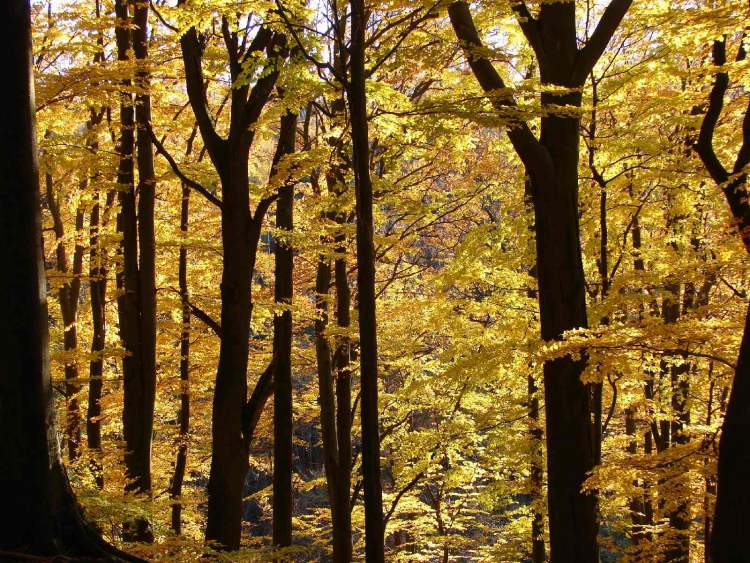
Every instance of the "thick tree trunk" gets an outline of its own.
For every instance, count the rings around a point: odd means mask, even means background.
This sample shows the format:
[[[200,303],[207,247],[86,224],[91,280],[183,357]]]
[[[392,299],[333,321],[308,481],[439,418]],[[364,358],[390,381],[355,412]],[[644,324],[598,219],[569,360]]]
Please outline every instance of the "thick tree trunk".
[[[182,188],[180,227],[182,239],[180,243],[178,273],[181,308],[180,355],[180,399],[178,449],[173,477],[170,487],[170,496],[172,500],[171,526],[176,535],[181,534],[181,520],[182,506],[181,502],[182,486],[186,468],[188,445],[188,435],[190,427],[190,347],[191,315],[187,277],[187,248],[185,240],[188,233],[190,188],[183,183]]]
[[[716,563],[726,563],[747,561],[747,531],[750,527],[750,515],[746,509],[750,504],[750,489],[747,485],[750,480],[750,392],[750,308],[747,315],[733,383],[725,416],[719,446],[717,496],[711,544],[712,561]]]
[[[250,289],[256,247],[251,244],[249,213],[249,189],[247,175],[248,151],[239,149],[230,158],[230,163],[221,173],[223,198],[222,222],[223,268],[221,282],[221,327],[222,333],[212,410],[212,457],[208,491],[209,498],[206,534],[207,541],[213,541],[230,550],[238,549],[240,544],[243,486],[248,467],[248,453],[243,434],[243,411],[246,403],[249,324],[252,308]]]
[[[541,141],[551,157],[554,174],[541,170],[529,170],[534,194],[540,314],[542,337],[547,341],[560,339],[565,331],[587,327],[585,294],[578,221],[578,118],[552,114],[542,119]],[[582,492],[583,483],[595,462],[596,447],[589,414],[594,410],[589,389],[580,379],[586,364],[585,359],[575,359],[565,356],[544,363],[548,481],[548,503],[550,523],[550,545],[552,561],[598,562],[596,503],[595,495]],[[557,96],[542,94],[542,105],[580,105],[580,95]]]
[[[512,121],[506,133],[530,176],[535,214],[540,315],[542,338],[547,341],[560,340],[566,330],[587,327],[586,304],[578,218],[578,167],[581,88],[630,5],[630,0],[611,0],[586,44],[578,49],[576,31],[576,5],[571,2],[543,2],[536,17],[531,14],[524,3],[513,4],[520,26],[535,52],[543,84],[575,90],[571,93],[541,92],[541,103],[546,110],[541,119],[541,134],[538,140],[527,123],[512,117],[515,102],[492,63],[482,52],[483,45],[471,15],[468,2],[451,2],[448,11],[452,25],[475,76],[496,110]],[[544,369],[547,442],[548,504],[550,523],[550,558],[554,562],[596,563],[598,559],[596,495],[582,492],[582,486],[596,459],[598,432],[592,431],[591,414],[597,411],[589,389],[580,379],[587,361],[566,356],[545,362]]]
[[[248,453],[253,431],[273,387],[273,362],[258,381],[251,397],[247,399],[247,370],[252,303],[250,290],[258,243],[265,214],[273,199],[267,197],[261,200],[252,215],[249,206],[248,154],[254,138],[256,124],[279,76],[278,57],[285,58],[285,38],[262,25],[242,57],[265,52],[272,58],[253,87],[243,84],[232,89],[230,107],[230,130],[227,138],[222,138],[215,129],[213,119],[209,113],[201,64],[202,50],[195,27],[188,29],[180,38],[188,97],[207,152],[221,180],[222,200],[198,185],[199,191],[213,204],[221,208],[221,234],[223,249],[221,288],[221,321],[219,327],[221,339],[212,410],[212,458],[208,489],[208,506],[206,540],[224,549],[235,550],[240,546],[243,488],[248,465]],[[226,44],[232,82],[239,78],[241,70],[239,47],[240,41],[236,32],[228,31]]]
[[[367,14],[363,0],[351,0],[351,78],[347,90],[351,123],[356,196],[357,226],[357,271],[359,314],[361,396],[362,465],[365,511],[365,552],[368,563],[380,563],[384,561],[384,529],[380,467],[380,446],[378,400],[378,373],[374,243],[373,238],[373,193],[369,167],[369,147],[365,82],[365,36],[367,21]]]
[[[7,561],[59,555],[98,557],[113,561],[136,560],[106,544],[82,515],[69,484],[60,456],[49,371],[46,292],[41,246],[41,227],[37,157],[34,120],[35,109],[31,60],[31,17],[28,1],[13,0],[2,4],[0,11],[1,62],[8,82],[6,93],[10,98],[0,111],[3,126],[0,130],[0,235],[4,242],[0,247],[0,260],[14,267],[4,269],[0,275],[0,348],[3,360],[0,366],[0,462],[0,556]]]
[[[293,331],[291,310],[293,290],[293,251],[291,240],[277,238],[275,246],[275,280],[274,299],[277,304],[282,304],[287,308],[280,314],[274,316],[274,346],[275,358],[274,381],[274,461],[273,484],[273,545],[280,547],[289,546],[292,542],[293,492],[292,485],[293,451],[292,344]],[[294,184],[288,178],[279,189],[276,211],[276,229],[291,234],[293,227]],[[295,149],[297,118],[296,114],[288,112],[281,118],[279,138],[274,162],[276,166],[283,156],[293,153]]]
[[[750,489],[746,486],[750,479],[750,309],[747,316],[729,401],[723,423],[719,449],[717,496],[712,537],[710,541],[711,556],[713,563],[726,563],[748,560],[746,531],[750,528],[747,517],[750,512]],[[729,74],[726,68],[726,36],[720,40],[714,40],[712,54],[713,62],[717,68],[714,82],[695,148],[708,172],[725,195],[746,251],[750,252],[750,206],[746,197],[747,177],[746,169],[750,161],[750,101],[746,108],[742,123],[742,144],[732,169],[725,168],[713,148],[713,137],[722,112],[724,100],[729,84]],[[736,61],[746,59],[747,52],[743,44],[738,51]]]

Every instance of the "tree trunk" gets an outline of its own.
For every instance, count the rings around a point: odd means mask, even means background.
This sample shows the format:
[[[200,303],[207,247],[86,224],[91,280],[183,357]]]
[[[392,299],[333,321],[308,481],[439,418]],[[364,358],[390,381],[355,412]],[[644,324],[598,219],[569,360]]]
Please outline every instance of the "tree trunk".
[[[347,88],[351,125],[356,196],[357,227],[356,231],[360,350],[362,452],[362,465],[365,511],[365,552],[368,563],[380,563],[384,561],[384,529],[380,467],[380,446],[378,400],[378,373],[374,243],[373,238],[373,197],[369,166],[369,147],[365,82],[365,36],[367,21],[367,14],[363,0],[351,0],[351,79]]]
[[[151,121],[150,80],[148,69],[148,24],[149,4],[140,2],[134,5],[132,40],[136,62],[135,85],[139,90],[135,97],[135,116],[138,178],[137,230],[138,248],[138,304],[140,351],[140,380],[137,386],[133,385],[133,400],[139,403],[140,420],[134,426],[134,435],[132,455],[133,466],[138,468],[136,475],[141,485],[136,491],[151,494],[151,453],[156,385],[156,311],[154,215],[155,179],[152,142],[148,129]]]
[[[182,188],[180,223],[180,230],[182,238],[180,243],[178,273],[181,305],[180,356],[180,399],[178,449],[170,490],[170,496],[172,500],[171,526],[176,535],[181,535],[181,520],[182,506],[181,502],[182,486],[186,468],[188,445],[188,435],[190,427],[190,346],[191,316],[187,278],[187,246],[185,240],[188,234],[190,188],[183,183]]]
[[[532,519],[531,528],[532,550],[532,563],[544,563],[547,559],[546,554],[544,533],[543,486],[543,449],[542,445],[543,433],[540,426],[539,403],[539,391],[533,375],[528,375],[528,407],[531,445],[530,450],[530,486]]]
[[[559,340],[565,331],[587,327],[585,294],[578,221],[578,119],[554,114],[542,119],[541,142],[550,155],[555,173],[551,175],[541,170],[529,170],[534,193],[540,314],[542,337],[545,341]],[[580,379],[587,361],[567,356],[544,362],[548,480],[548,496],[551,556],[553,561],[598,562],[596,503],[595,495],[582,492],[583,483],[595,462],[596,446],[591,428],[590,413],[596,409],[591,405],[590,390]],[[580,95],[557,96],[542,94],[542,105],[580,106]],[[569,4],[554,4],[566,10]]]
[[[103,469],[101,459],[103,454],[102,449],[101,423],[100,419],[102,412],[100,403],[103,389],[103,353],[106,341],[106,295],[107,277],[106,256],[99,237],[103,222],[99,191],[96,191],[90,218],[90,243],[89,262],[90,292],[92,320],[91,358],[89,368],[89,390],[86,427],[87,431],[87,445],[93,457],[90,463],[97,488],[102,489],[104,485]],[[108,199],[113,198],[114,192],[110,192],[111,197],[108,193]]]
[[[46,199],[53,221],[53,228],[56,239],[55,243],[56,263],[58,272],[67,279],[59,286],[58,297],[63,323],[64,374],[65,380],[64,391],[66,402],[66,428],[65,432],[69,460],[74,461],[80,456],[81,436],[81,421],[78,395],[81,390],[79,375],[79,365],[77,357],[77,317],[83,254],[83,248],[79,238],[83,228],[84,214],[80,204],[76,212],[75,221],[76,241],[72,266],[69,262],[64,242],[65,232],[57,195],[55,191],[52,175],[49,171],[45,175]],[[80,184],[81,190],[85,189],[87,182],[83,179]]]
[[[143,307],[142,293],[150,291],[148,285],[141,287],[138,240],[139,223],[137,213],[133,163],[135,143],[136,112],[142,118],[143,108],[134,111],[132,96],[127,91],[132,81],[127,78],[121,83],[125,91],[121,92],[119,158],[118,177],[120,210],[117,221],[118,231],[121,235],[122,270],[118,272],[118,311],[120,335],[126,354],[123,358],[123,430],[125,445],[126,492],[151,494],[151,437],[153,422],[153,370],[148,375],[144,370],[149,364],[144,355],[145,346],[149,344],[142,333],[141,314]],[[115,0],[115,11],[117,19],[116,30],[118,60],[128,60],[128,52],[135,43],[136,30],[131,31],[129,27],[131,20],[126,0]],[[153,541],[153,533],[149,521],[140,517],[131,522],[126,522],[123,528],[123,537],[128,541]],[[139,127],[139,141],[143,138]],[[137,102],[142,102],[140,93]],[[142,120],[138,120],[139,125],[143,125]]]
[[[97,488],[101,490],[104,486],[102,441],[101,432],[101,401],[103,389],[103,356],[106,339],[106,317],[107,253],[100,241],[100,232],[105,223],[114,200],[114,190],[108,189],[103,211],[99,186],[102,174],[98,163],[94,163],[93,179],[94,193],[89,228],[89,284],[92,318],[91,358],[89,365],[89,389],[86,420],[87,445],[90,457],[89,463]],[[93,64],[102,64],[104,60],[104,44],[103,29],[97,35],[97,45],[99,49],[94,56]],[[99,124],[104,116],[105,112],[109,112],[109,107],[102,107],[98,114],[92,107],[89,123],[92,127]],[[94,154],[98,153],[99,145],[96,134],[92,134],[88,143]],[[98,22],[101,17],[101,0],[95,0],[95,15]]]
[[[334,562],[339,563],[348,563],[353,558],[351,512],[350,502],[351,496],[352,450],[351,430],[352,422],[351,387],[351,346],[350,339],[346,334],[338,337],[333,359],[336,394],[336,423],[338,459],[337,491],[336,498],[337,507],[336,512],[337,516],[334,526]],[[343,246],[344,235],[340,233],[335,238],[342,246],[337,247],[337,257],[334,263],[334,274],[337,299],[336,304],[336,318],[338,328],[343,331],[349,329],[351,300],[347,271],[347,261],[343,254],[345,250]]]
[[[206,539],[231,550],[238,549],[240,544],[243,486],[248,467],[248,452],[243,435],[243,415],[247,394],[247,376],[249,325],[252,309],[250,291],[256,246],[251,244],[250,221],[248,221],[249,189],[247,174],[248,150],[236,150],[227,167],[221,174],[223,199],[222,222],[223,268],[221,282],[221,327],[222,333],[212,410],[212,458],[208,489],[208,509]]]
[[[277,234],[275,249],[275,280],[274,299],[277,304],[282,304],[286,307],[283,313],[274,315],[274,344],[275,358],[274,383],[274,461],[273,484],[273,545],[279,547],[291,546],[292,541],[293,491],[292,487],[293,447],[292,346],[293,331],[291,310],[293,291],[293,250],[290,238],[283,240]],[[276,229],[291,234],[293,227],[294,186],[289,178],[279,189],[276,211]],[[287,112],[281,119],[279,138],[274,163],[275,167],[284,155],[292,154],[295,149],[297,117],[295,113]]]
[[[720,437],[717,479],[717,496],[712,537],[710,541],[711,554],[713,563],[727,563],[747,560],[747,543],[746,532],[750,527],[747,520],[750,509],[750,489],[746,486],[750,478],[750,309],[747,315],[734,378]],[[724,97],[729,85],[729,74],[726,68],[726,36],[713,44],[712,57],[717,69],[706,112],[702,121],[698,141],[694,146],[710,176],[722,190],[731,210],[737,230],[744,244],[746,251],[750,253],[750,206],[746,197],[747,177],[746,169],[750,159],[750,101],[746,108],[742,124],[742,144],[732,169],[725,168],[713,148],[713,138],[723,107]],[[746,59],[747,52],[743,44],[739,49],[736,60]]]
[[[750,516],[746,509],[750,504],[750,489],[747,485],[750,480],[750,424],[750,390],[750,310],[748,310],[733,383],[725,416],[719,446],[717,496],[711,545],[712,562],[725,563],[744,561],[747,556],[747,531],[750,527]]]
[[[49,370],[46,293],[42,256],[37,153],[34,119],[35,108],[31,59],[31,15],[28,1],[14,0],[2,4],[0,11],[0,35],[2,39],[2,66],[8,81],[6,91],[9,98],[0,113],[3,126],[0,130],[0,175],[3,185],[0,191],[0,259],[14,267],[4,269],[0,275],[0,348],[3,360],[0,366],[0,471],[0,547],[3,559],[12,560],[61,555],[137,561],[105,543],[83,516],[70,487],[59,451]]]
[[[208,506],[206,540],[224,549],[235,550],[240,547],[243,488],[248,466],[248,453],[253,431],[273,387],[273,362],[258,381],[251,397],[247,400],[247,372],[251,310],[251,284],[258,244],[265,214],[273,199],[269,197],[260,200],[253,215],[249,206],[248,154],[254,138],[256,124],[279,76],[279,58],[286,58],[284,37],[271,31],[267,26],[261,26],[244,56],[266,52],[272,58],[253,86],[242,84],[232,89],[230,107],[230,127],[227,139],[219,136],[209,113],[202,70],[202,50],[195,27],[188,29],[180,38],[187,92],[206,150],[221,180],[222,200],[198,185],[200,193],[221,210],[221,236],[223,248],[221,295],[220,348],[212,408],[212,457],[208,488]],[[229,31],[227,44],[230,73],[233,83],[238,80],[242,67],[238,50],[240,42],[236,32]]]

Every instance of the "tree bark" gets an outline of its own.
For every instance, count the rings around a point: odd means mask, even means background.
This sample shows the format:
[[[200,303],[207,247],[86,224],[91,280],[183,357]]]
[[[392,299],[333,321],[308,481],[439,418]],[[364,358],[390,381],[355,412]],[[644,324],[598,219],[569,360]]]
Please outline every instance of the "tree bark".
[[[123,358],[123,431],[125,446],[126,492],[138,494],[151,494],[151,441],[152,435],[155,372],[144,370],[150,366],[145,349],[149,344],[142,331],[143,293],[149,291],[149,285],[143,286],[139,263],[139,223],[134,182],[134,162],[136,143],[134,131],[138,121],[140,142],[142,139],[142,106],[136,111],[129,91],[132,81],[126,77],[122,82],[121,100],[118,180],[120,209],[117,220],[117,227],[122,237],[121,243],[122,269],[117,273],[118,290],[118,310],[120,337],[126,354]],[[130,30],[131,18],[126,0],[115,0],[117,54],[120,61],[127,61],[129,51],[140,39],[141,31],[138,27],[139,40],[135,40],[136,30]],[[153,541],[153,533],[148,520],[140,517],[123,525],[123,537],[129,541]],[[137,112],[141,119],[136,119]]]
[[[89,366],[89,390],[86,427],[87,445],[93,457],[90,463],[97,487],[102,490],[104,483],[102,462],[101,407],[100,402],[103,390],[103,355],[106,337],[106,293],[107,279],[106,254],[100,242],[100,232],[103,222],[99,191],[96,191],[90,218],[90,234],[89,269],[92,322],[91,358]],[[112,200],[115,192],[110,192]]]
[[[369,563],[379,563],[384,561],[384,529],[380,467],[380,446],[378,400],[378,372],[374,242],[373,237],[373,193],[369,167],[369,142],[368,135],[365,62],[365,36],[367,21],[367,14],[363,0],[351,0],[351,47],[350,81],[346,89],[349,106],[355,178],[357,226],[356,232],[360,351],[362,454],[362,465],[365,511],[365,548],[366,558]]]
[[[73,261],[70,265],[64,242],[65,232],[59,202],[51,172],[47,171],[45,175],[46,199],[53,221],[53,229],[56,237],[55,246],[56,262],[58,273],[66,278],[59,288],[58,297],[63,324],[64,374],[65,379],[64,392],[66,400],[66,426],[65,433],[69,460],[74,461],[80,456],[81,438],[81,421],[78,395],[81,390],[79,375],[79,363],[77,357],[77,317],[83,259],[83,247],[79,238],[83,228],[84,216],[83,210],[79,204],[75,216],[75,245]],[[80,183],[81,189],[85,189],[87,182],[83,179]]]
[[[293,492],[292,484],[293,450],[292,342],[293,332],[291,305],[293,293],[293,247],[289,237],[293,229],[294,186],[291,179],[286,179],[278,191],[278,199],[276,205],[276,229],[288,233],[286,241],[277,235],[275,243],[275,278],[274,299],[277,304],[285,306],[285,311],[274,316],[274,347],[276,360],[274,374],[274,461],[273,484],[273,545],[279,547],[291,546],[292,540]],[[273,164],[277,166],[283,157],[295,151],[297,115],[288,111],[281,119],[279,138]],[[272,176],[278,174],[274,169]]]
[[[279,58],[285,58],[285,38],[262,25],[244,53],[240,52],[239,37],[226,26],[225,40],[232,83],[239,78],[244,58],[266,52],[271,58],[260,78],[252,87],[244,83],[232,89],[230,99],[230,124],[228,138],[222,138],[217,132],[208,108],[202,69],[202,50],[196,29],[191,27],[180,38],[188,98],[208,154],[221,180],[222,196],[220,200],[203,189],[201,193],[221,209],[221,235],[223,250],[221,286],[221,340],[212,409],[212,457],[208,488],[208,506],[206,540],[223,549],[236,550],[240,547],[243,489],[248,466],[248,454],[253,431],[273,387],[272,366],[261,376],[249,400],[247,396],[247,371],[251,315],[252,311],[251,283],[264,215],[274,199],[268,196],[259,202],[253,215],[249,208],[248,154],[254,138],[256,123],[269,98],[279,74]]]
[[[3,185],[0,191],[0,259],[13,266],[0,272],[0,352],[3,358],[0,368],[0,484],[0,549],[8,559],[25,559],[38,556],[50,558],[60,554],[103,558],[114,561],[139,561],[106,544],[85,519],[70,487],[59,450],[49,369],[46,292],[41,245],[41,227],[36,137],[34,118],[35,108],[31,59],[31,13],[28,1],[14,0],[2,4],[0,11],[1,63],[8,81],[6,92],[9,98],[0,111],[0,175]]]
[[[185,240],[188,234],[190,188],[183,183],[182,188],[180,223],[180,230],[182,238],[180,243],[178,273],[181,308],[180,355],[180,399],[178,449],[173,477],[170,487],[170,496],[172,500],[171,526],[176,535],[180,535],[182,530],[181,523],[182,506],[181,501],[182,487],[186,468],[190,422],[190,349],[191,315],[187,277],[187,246]]]
[[[135,117],[138,179],[137,228],[138,250],[138,304],[140,351],[140,380],[137,385],[133,385],[133,400],[140,404],[134,411],[134,430],[132,454],[133,466],[139,468],[132,473],[138,476],[140,485],[137,491],[151,494],[151,454],[156,386],[156,309],[154,203],[156,187],[152,145],[149,130],[151,119],[150,78],[148,68],[148,25],[149,3],[139,2],[134,5],[132,37],[133,49],[136,60],[135,85],[138,89],[135,99]],[[135,417],[140,418],[136,426]]]

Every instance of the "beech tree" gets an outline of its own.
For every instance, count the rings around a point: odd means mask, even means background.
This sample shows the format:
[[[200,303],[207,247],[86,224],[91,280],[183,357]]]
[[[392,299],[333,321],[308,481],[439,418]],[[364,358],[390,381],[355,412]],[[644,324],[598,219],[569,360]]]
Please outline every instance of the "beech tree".
[[[588,326],[578,219],[578,178],[579,116],[575,110],[581,106],[580,91],[630,5],[630,0],[613,0],[605,10],[595,31],[582,47],[578,47],[576,33],[576,7],[574,2],[543,3],[534,17],[523,1],[512,6],[524,35],[534,51],[542,83],[554,87],[541,93],[542,106],[549,109],[541,120],[541,132],[538,140],[525,121],[510,117],[507,133],[529,176],[534,209],[541,332],[545,341],[560,339],[565,331]],[[596,438],[598,431],[592,432],[590,416],[601,407],[593,403],[590,390],[581,379],[586,360],[562,357],[544,363],[546,424],[551,557],[553,561],[598,561],[596,498],[582,491],[583,482],[595,464]],[[484,48],[466,2],[453,2],[449,8],[451,22],[474,75],[501,116],[513,116],[515,101],[489,59],[482,52]]]

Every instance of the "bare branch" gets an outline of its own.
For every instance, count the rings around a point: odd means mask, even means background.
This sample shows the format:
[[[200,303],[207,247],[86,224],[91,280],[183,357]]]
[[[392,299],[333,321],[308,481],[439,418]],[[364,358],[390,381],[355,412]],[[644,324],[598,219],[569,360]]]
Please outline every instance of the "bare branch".
[[[172,155],[167,151],[162,143],[156,136],[150,124],[148,124],[147,128],[153,143],[158,153],[162,154],[169,164],[175,174],[182,182],[202,195],[210,202],[221,209],[223,205],[222,201],[214,195],[204,186],[188,177],[182,172]]]
[[[601,56],[631,5],[633,0],[611,0],[590,38],[583,48],[579,50],[573,72],[573,83],[577,85],[583,85],[587,77]]]

